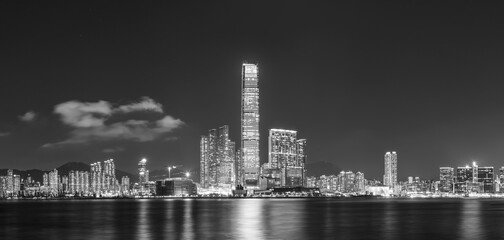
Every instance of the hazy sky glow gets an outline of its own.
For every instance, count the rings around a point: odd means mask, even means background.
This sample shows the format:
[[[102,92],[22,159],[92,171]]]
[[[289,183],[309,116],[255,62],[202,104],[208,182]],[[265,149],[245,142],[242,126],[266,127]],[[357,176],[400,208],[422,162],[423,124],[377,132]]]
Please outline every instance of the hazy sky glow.
[[[228,123],[233,140],[239,143],[240,99],[240,65],[243,60],[257,61],[260,67],[261,161],[267,160],[267,133],[269,128],[297,129],[299,138],[308,138],[308,161],[329,161],[346,170],[363,171],[367,178],[381,178],[383,171],[383,154],[387,151],[398,151],[399,181],[411,176],[437,178],[439,166],[463,166],[471,162],[498,167],[504,166],[504,56],[504,34],[502,8],[497,6],[460,3],[447,4],[414,2],[329,4],[286,1],[265,4],[242,2],[193,4],[169,3],[162,5],[132,1],[116,3],[28,3],[18,1],[1,4],[0,86],[0,168],[50,169],[69,161],[94,162],[114,158],[119,169],[135,172],[136,162],[143,157],[149,159],[149,168],[160,168],[167,165],[183,165],[188,169],[196,169],[199,161],[199,136],[211,129]]]

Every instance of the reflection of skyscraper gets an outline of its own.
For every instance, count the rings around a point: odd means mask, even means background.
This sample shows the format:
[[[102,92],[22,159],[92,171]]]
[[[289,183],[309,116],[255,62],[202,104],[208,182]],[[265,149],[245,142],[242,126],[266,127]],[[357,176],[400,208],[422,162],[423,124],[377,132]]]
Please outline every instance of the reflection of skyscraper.
[[[259,166],[260,162],[259,151],[259,142],[260,138],[259,133],[259,108],[258,67],[256,64],[242,63],[242,77],[241,82],[242,82],[241,127],[241,146],[243,158],[244,184],[246,188],[258,188]]]
[[[395,152],[387,152],[384,157],[384,161],[385,165],[383,183],[386,186],[392,187],[393,188],[397,183],[397,153]]]

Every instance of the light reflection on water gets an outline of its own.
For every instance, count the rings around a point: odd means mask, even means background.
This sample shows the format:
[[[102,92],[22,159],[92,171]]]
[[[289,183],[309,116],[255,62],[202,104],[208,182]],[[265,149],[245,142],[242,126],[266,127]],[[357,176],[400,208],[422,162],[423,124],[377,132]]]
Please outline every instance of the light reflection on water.
[[[0,201],[0,239],[426,239],[498,239],[504,237],[504,229],[499,225],[504,219],[504,200],[466,200],[462,199],[428,200],[385,199],[380,200],[296,199],[160,199],[156,200],[87,200],[35,201]]]

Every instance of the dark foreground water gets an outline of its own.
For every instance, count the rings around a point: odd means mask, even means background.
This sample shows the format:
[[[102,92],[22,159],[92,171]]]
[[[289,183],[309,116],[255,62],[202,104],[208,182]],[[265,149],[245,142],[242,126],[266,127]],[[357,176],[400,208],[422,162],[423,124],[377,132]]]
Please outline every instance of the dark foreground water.
[[[37,201],[0,201],[0,239],[504,239],[504,200],[432,199],[427,200],[405,199],[355,200],[321,199],[170,199],[147,200],[59,200]]]

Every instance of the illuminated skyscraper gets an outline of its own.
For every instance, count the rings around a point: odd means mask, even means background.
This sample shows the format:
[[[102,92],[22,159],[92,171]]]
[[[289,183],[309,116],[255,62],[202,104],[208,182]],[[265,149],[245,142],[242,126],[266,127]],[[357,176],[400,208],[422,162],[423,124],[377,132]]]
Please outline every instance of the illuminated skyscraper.
[[[493,193],[494,191],[494,167],[478,167],[478,182],[479,182],[481,186],[482,184],[483,192],[488,193]]]
[[[269,159],[267,167],[270,169],[280,169],[282,173],[280,182],[282,186],[292,187],[301,186],[305,186],[306,139],[297,140],[297,132],[293,130],[277,129],[270,129],[268,141]]]
[[[201,137],[200,146],[200,183],[204,188],[213,187],[220,187],[231,188],[235,183],[235,143],[229,139],[229,129],[226,124],[218,129],[213,129],[209,130],[209,135]]]
[[[451,167],[440,167],[440,183],[439,190],[442,192],[453,192],[454,176],[454,169]]]
[[[149,181],[148,176],[148,170],[146,168],[146,164],[147,160],[145,158],[140,161],[139,161],[138,165],[139,177],[139,184],[144,184],[148,182]]]
[[[7,193],[9,194],[13,194],[14,190],[14,186],[13,171],[12,169],[8,169],[7,172]]]
[[[201,187],[206,188],[208,187],[209,175],[209,146],[209,137],[207,136],[201,136],[200,143],[200,183]]]
[[[297,149],[296,145],[297,137],[297,132],[292,130],[276,129],[270,129],[269,134],[269,143],[268,147],[269,151],[269,168],[285,168],[288,166],[297,166]]]
[[[387,152],[384,157],[384,171],[383,184],[392,188],[396,187],[397,181],[397,154],[394,150],[393,152]]]
[[[52,170],[54,171],[49,172],[48,177],[48,184],[49,190],[51,194],[55,195],[57,194],[59,190],[58,187],[59,183],[59,179],[58,170],[56,169]]]
[[[104,166],[103,177],[105,181],[104,182],[104,187],[106,191],[115,191],[116,183],[115,170],[115,166],[113,158],[108,160],[104,161]]]
[[[242,84],[241,119],[241,148],[243,157],[244,184],[246,188],[253,189],[258,188],[259,166],[260,166],[259,145],[260,138],[259,131],[259,91],[258,84],[259,80],[258,75],[258,67],[256,64],[244,63],[242,65],[242,76],[241,80]]]

